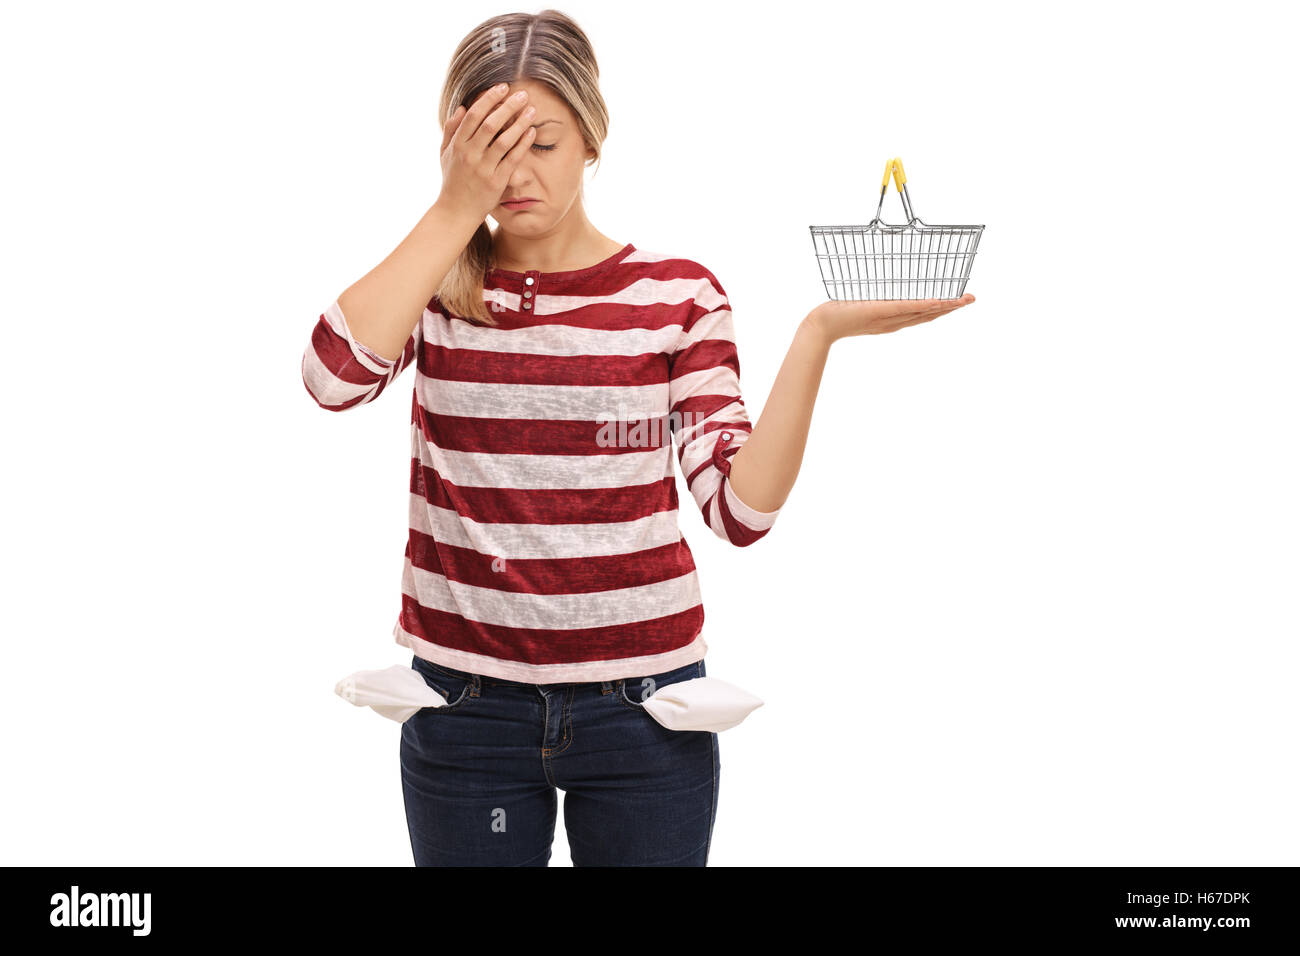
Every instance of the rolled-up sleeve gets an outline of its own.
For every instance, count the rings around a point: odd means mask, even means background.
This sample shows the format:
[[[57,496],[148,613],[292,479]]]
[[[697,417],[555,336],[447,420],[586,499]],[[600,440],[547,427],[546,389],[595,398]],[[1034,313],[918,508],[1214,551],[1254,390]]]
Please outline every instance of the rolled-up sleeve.
[[[331,411],[341,411],[371,402],[414,361],[419,347],[422,323],[418,322],[398,359],[386,359],[355,340],[337,300],[319,317],[302,357],[301,366],[302,379],[309,394],[321,407]]]
[[[707,525],[721,538],[742,548],[756,542],[771,529],[781,509],[763,513],[747,505],[737,496],[730,482],[731,460],[753,432],[741,393],[739,363],[730,304],[720,284],[708,272],[695,296],[670,363],[670,425],[678,442],[677,454],[682,473]]]

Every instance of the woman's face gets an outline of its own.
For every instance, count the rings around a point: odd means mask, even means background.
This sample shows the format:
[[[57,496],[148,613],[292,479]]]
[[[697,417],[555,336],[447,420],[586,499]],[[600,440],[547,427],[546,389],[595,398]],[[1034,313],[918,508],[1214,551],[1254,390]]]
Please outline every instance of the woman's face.
[[[512,174],[499,203],[491,214],[505,230],[518,235],[535,235],[547,233],[567,214],[580,194],[586,161],[596,153],[585,145],[573,111],[543,83],[525,80],[510,84],[509,94],[522,89],[529,95],[526,104],[536,108],[530,124],[536,128],[535,140]],[[529,205],[515,208],[504,205],[504,201],[524,198],[539,200]]]

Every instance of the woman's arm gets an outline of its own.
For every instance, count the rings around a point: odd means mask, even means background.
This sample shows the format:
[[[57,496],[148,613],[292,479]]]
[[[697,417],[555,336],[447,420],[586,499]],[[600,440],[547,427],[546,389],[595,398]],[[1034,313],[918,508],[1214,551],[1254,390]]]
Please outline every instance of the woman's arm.
[[[482,222],[440,198],[424,214],[412,231],[381,263],[339,295],[338,303],[357,342],[390,362],[401,355],[426,307]]]
[[[376,400],[417,358],[421,337],[420,319],[468,238],[461,241],[466,229],[471,236],[477,224],[471,225],[467,216],[454,211],[440,200],[424,214],[419,224],[381,264],[349,288],[319,316],[301,360],[302,378],[308,392],[321,408],[338,413]]]
[[[800,323],[762,411],[748,439],[732,459],[730,478],[733,491],[745,504],[760,512],[776,511],[784,505],[800,469],[813,409],[831,344],[824,332],[816,323],[815,310]]]
[[[732,458],[730,477],[733,492],[748,506],[760,512],[776,511],[784,505],[800,470],[815,401],[831,345],[840,338],[864,334],[881,334],[930,320],[976,301],[969,293],[960,299],[865,301],[828,301],[815,308],[800,324],[757,423],[748,438]]]
[[[462,252],[499,201],[512,174],[535,139],[535,131],[529,124],[532,114],[523,95],[506,100],[507,84],[503,83],[480,94],[468,110],[458,107],[444,124],[440,158],[444,181],[438,198],[404,240],[381,263],[338,296],[338,304],[357,343],[388,361],[399,359],[425,309]]]

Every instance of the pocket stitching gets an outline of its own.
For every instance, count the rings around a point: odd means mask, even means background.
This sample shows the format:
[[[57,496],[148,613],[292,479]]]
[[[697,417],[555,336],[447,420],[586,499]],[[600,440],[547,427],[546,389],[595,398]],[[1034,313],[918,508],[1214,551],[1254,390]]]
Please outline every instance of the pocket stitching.
[[[468,698],[472,689],[472,681],[464,678],[457,678],[457,675],[448,673],[431,662],[420,659],[421,663],[428,665],[433,670],[450,678],[464,680],[464,686],[460,695],[453,701],[448,699],[448,695],[413,663],[412,668],[418,673],[427,685],[447,701],[440,707],[429,706],[421,709],[424,711],[439,711],[443,712],[460,707]]]
[[[637,711],[645,712],[644,702],[634,702],[627,695],[627,678],[619,679],[619,690],[616,695],[623,704]],[[682,683],[693,678],[684,676],[667,684],[661,684],[656,680],[655,693],[662,687],[671,686],[678,683]],[[703,660],[695,662],[696,676],[701,676]],[[645,675],[634,680],[643,680],[645,676],[657,677],[661,675]],[[676,668],[667,674],[685,668]]]
[[[627,695],[627,679],[620,679],[619,683],[620,685],[618,696],[620,700],[625,706],[638,711],[644,711],[644,703],[633,702]]]

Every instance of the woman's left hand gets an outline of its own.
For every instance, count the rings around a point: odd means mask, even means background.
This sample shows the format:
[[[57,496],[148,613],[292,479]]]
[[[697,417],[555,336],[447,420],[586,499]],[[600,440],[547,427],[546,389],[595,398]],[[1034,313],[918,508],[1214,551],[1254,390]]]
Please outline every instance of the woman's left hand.
[[[808,318],[813,327],[825,336],[828,343],[848,336],[890,333],[905,327],[929,321],[974,302],[976,297],[968,293],[958,299],[890,300],[834,300],[821,303],[813,309]]]

